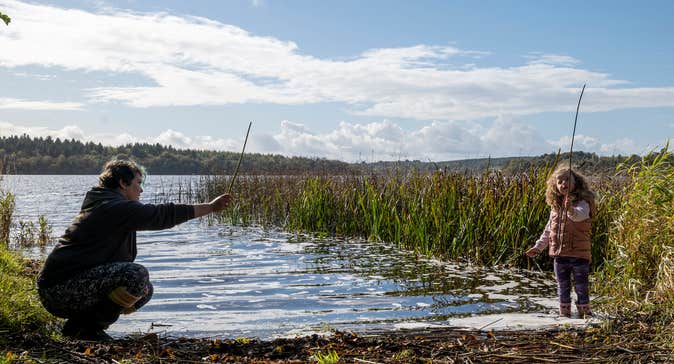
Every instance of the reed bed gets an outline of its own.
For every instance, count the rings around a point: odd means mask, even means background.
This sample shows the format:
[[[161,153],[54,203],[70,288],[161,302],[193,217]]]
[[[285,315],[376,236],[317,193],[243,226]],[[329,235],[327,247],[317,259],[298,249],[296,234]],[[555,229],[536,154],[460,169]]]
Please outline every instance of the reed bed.
[[[255,224],[272,225],[284,227],[288,227],[288,220],[290,216],[290,206],[299,195],[302,187],[298,184],[302,180],[295,176],[242,176],[236,179],[231,192],[236,195],[236,199],[232,207],[217,217],[218,221],[246,225]],[[204,177],[200,183],[201,188],[199,197],[203,202],[227,191],[231,182],[231,176],[220,177],[216,176]]]
[[[614,213],[605,266],[598,279],[603,281],[606,294],[616,298],[616,305],[628,312],[646,312],[657,317],[662,327],[666,327],[662,334],[668,335],[670,344],[674,338],[674,330],[671,326],[674,322],[674,173],[673,156],[666,146],[663,151],[646,156],[639,164],[632,165],[628,171],[632,182],[624,189],[622,201]]]
[[[387,175],[311,176],[248,176],[237,181],[233,190],[237,197],[233,206],[219,217],[223,221],[238,224],[262,224],[277,225],[289,230],[310,232],[325,236],[347,236],[390,242],[424,255],[485,265],[502,264],[529,268],[533,264],[550,265],[549,260],[530,260],[522,254],[540,235],[547,221],[549,210],[544,198],[545,181],[555,166],[550,165],[514,176],[505,176],[498,172],[488,172],[480,176],[442,171],[431,173],[392,173]],[[621,197],[610,191],[622,182],[618,179],[606,179],[599,187],[600,207],[594,223],[593,248],[595,266],[602,266],[607,249],[610,211],[621,202]],[[202,190],[205,196],[214,196],[225,191],[230,181],[230,177],[212,177],[202,182]]]
[[[200,182],[193,182],[191,178],[179,178],[177,182],[167,182],[162,176],[158,176],[159,181],[159,185],[157,190],[153,196],[153,204],[173,202],[176,203],[185,203],[189,204],[203,202],[202,198],[203,198],[200,188]]]

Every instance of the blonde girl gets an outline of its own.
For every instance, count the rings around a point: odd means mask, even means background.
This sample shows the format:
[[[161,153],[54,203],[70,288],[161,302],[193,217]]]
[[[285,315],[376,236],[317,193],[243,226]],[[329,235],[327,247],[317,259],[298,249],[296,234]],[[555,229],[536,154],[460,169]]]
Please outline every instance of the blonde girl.
[[[580,318],[592,315],[589,297],[589,277],[591,257],[591,227],[592,219],[595,213],[595,195],[590,189],[586,178],[579,173],[566,166],[561,166],[547,179],[546,201],[551,208],[549,219],[542,234],[533,247],[526,251],[526,256],[533,257],[539,254],[547,247],[549,254],[554,260],[554,273],[558,284],[559,306],[559,315],[566,317],[571,317],[571,279],[572,275],[577,296],[576,305]]]

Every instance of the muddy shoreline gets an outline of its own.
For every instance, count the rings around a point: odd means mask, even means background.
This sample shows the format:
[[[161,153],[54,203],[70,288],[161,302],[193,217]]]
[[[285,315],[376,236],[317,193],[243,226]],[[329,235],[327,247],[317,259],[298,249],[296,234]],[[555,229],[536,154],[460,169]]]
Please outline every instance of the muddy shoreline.
[[[624,322],[619,329],[624,335],[616,335],[596,327],[580,329],[559,329],[512,331],[490,331],[443,329],[433,329],[398,331],[373,335],[335,332],[328,336],[315,335],[290,339],[261,340],[245,338],[229,339],[207,339],[160,336],[153,334],[134,336],[103,343],[63,340],[55,340],[35,334],[3,334],[3,352],[10,352],[14,362],[46,362],[91,363],[130,362],[136,363],[197,362],[240,363],[303,363],[316,362],[316,356],[332,353],[339,355],[339,363],[519,363],[542,362],[571,363],[581,362],[626,363],[674,362],[674,355],[671,349],[650,340],[651,336],[647,329],[639,333],[639,326],[629,327]]]

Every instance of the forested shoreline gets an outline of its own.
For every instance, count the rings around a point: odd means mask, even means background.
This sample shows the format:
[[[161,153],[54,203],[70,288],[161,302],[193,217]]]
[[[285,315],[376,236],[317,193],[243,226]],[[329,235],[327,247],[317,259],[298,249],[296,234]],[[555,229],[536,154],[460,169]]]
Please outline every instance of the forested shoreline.
[[[115,147],[72,139],[34,138],[25,134],[20,136],[0,136],[0,159],[4,174],[98,174],[103,164],[113,158],[131,158],[146,167],[150,173],[160,175],[225,175],[234,173],[239,157],[238,152],[185,149],[179,149],[158,144],[136,143]],[[325,174],[329,175],[344,174],[383,173],[394,171],[412,171],[427,172],[441,170],[479,174],[488,169],[501,171],[506,174],[515,174],[547,165],[558,158],[564,160],[568,159],[568,153],[550,153],[539,156],[523,157],[483,158],[439,162],[414,160],[349,163],[321,158],[291,157],[269,154],[247,153],[242,163],[241,170],[250,175],[280,175]],[[580,151],[573,153],[574,165],[587,175],[611,175],[622,162],[640,160],[640,156],[604,156]]]
[[[169,175],[233,174],[239,159],[239,152],[222,152],[205,150],[181,149],[157,144],[137,143],[114,147],[90,142],[84,143],[74,139],[66,140],[47,138],[32,138],[25,134],[21,136],[0,137],[0,156],[4,169],[4,174],[98,174],[105,162],[113,158],[131,158],[141,164],[152,174]],[[311,171],[315,173],[339,174],[348,173],[351,168],[348,163],[317,158],[291,157],[267,154],[247,153],[240,168],[247,174],[301,174]]]

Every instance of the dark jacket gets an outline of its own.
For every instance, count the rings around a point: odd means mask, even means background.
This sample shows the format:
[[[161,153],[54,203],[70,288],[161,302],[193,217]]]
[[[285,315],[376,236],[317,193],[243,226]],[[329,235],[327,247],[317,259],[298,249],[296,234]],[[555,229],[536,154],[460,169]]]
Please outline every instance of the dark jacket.
[[[136,230],[158,230],[170,228],[194,217],[194,207],[190,205],[175,204],[171,203],[154,205],[127,200],[118,190],[99,187],[93,187],[86,195],[79,213],[48,257],[38,277],[37,283],[40,288],[46,288],[56,285],[81,272],[103,264],[115,262],[133,262],[137,255],[136,238]]]

